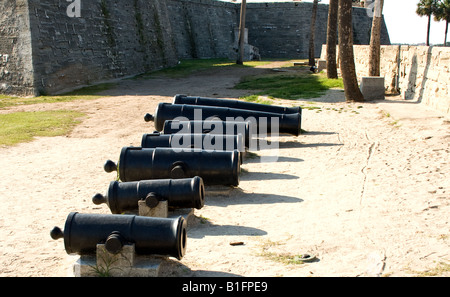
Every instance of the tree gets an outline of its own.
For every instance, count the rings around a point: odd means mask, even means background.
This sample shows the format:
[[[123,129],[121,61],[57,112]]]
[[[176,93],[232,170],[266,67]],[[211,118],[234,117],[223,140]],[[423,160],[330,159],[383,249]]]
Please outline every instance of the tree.
[[[441,0],[438,4],[434,16],[435,14],[435,20],[438,21],[442,21],[442,20],[446,21],[445,37],[444,42],[444,46],[447,46],[448,27],[450,20],[450,0]]]
[[[309,65],[311,66],[315,66],[315,45],[314,47],[315,39],[315,28],[318,4],[319,0],[314,0],[313,3],[312,11],[311,24],[310,30],[309,49]]]
[[[239,53],[238,58],[236,62],[236,64],[242,65],[243,64],[244,56],[245,36],[245,24],[246,4],[246,0],[242,0],[241,4],[240,19],[239,36],[238,41],[239,39]]]
[[[327,60],[327,77],[331,79],[337,79],[338,77],[337,71],[336,52],[337,37],[338,11],[338,0],[330,0],[329,3],[328,17],[327,32]]]
[[[371,34],[369,56],[369,76],[380,76],[380,51],[381,51],[380,47],[382,15],[383,6],[384,4],[384,0],[375,0],[374,14],[373,17]]]
[[[431,16],[432,16],[436,9],[437,4],[437,0],[420,0],[418,4],[417,5],[416,13],[420,16],[428,16],[428,20],[427,35],[426,45],[429,46],[429,41],[431,22]]]
[[[352,0],[339,0],[338,11],[338,23],[339,45],[339,54],[341,74],[343,80],[345,96],[347,101],[364,101],[363,95],[359,89],[356,74],[354,57],[353,44],[352,5]]]

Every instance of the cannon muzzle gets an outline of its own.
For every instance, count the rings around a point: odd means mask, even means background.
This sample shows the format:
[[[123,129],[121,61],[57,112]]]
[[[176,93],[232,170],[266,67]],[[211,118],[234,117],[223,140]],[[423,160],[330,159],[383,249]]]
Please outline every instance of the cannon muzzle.
[[[103,203],[107,204],[113,214],[120,214],[126,212],[138,210],[138,204],[139,200],[145,200],[146,205],[150,207],[156,207],[160,201],[167,200],[169,207],[174,209],[183,208],[193,208],[200,209],[204,206],[205,192],[203,179],[197,176],[192,178],[178,179],[167,179],[145,180],[130,182],[125,182],[111,181],[106,195],[98,194],[94,195],[92,199],[93,203],[98,205]]]
[[[68,215],[63,232],[59,227],[53,228],[50,233],[51,237],[56,240],[62,238],[64,239],[65,250],[69,254],[77,254],[82,255],[95,254],[97,245],[98,244],[104,243],[107,250],[112,253],[118,253],[124,244],[134,244],[136,253],[143,255],[157,255],[170,256],[180,259],[184,256],[186,249],[187,232],[186,227],[187,223],[183,217],[174,218],[161,218],[130,215],[84,214],[72,212]]]

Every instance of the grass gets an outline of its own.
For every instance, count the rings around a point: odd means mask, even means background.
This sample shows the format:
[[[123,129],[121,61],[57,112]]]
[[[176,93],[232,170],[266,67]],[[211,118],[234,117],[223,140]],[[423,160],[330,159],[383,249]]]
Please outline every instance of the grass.
[[[276,253],[268,251],[270,248],[284,244],[284,243],[272,241],[268,239],[263,242],[262,247],[262,252],[258,255],[263,257],[272,261],[281,263],[287,265],[299,265],[304,264],[304,260],[303,255],[299,254],[294,255],[287,253]]]
[[[0,114],[0,146],[10,146],[18,143],[31,141],[34,137],[41,136],[56,136],[65,135],[71,131],[72,131],[73,127],[80,122],[79,118],[85,115],[77,111],[58,110],[56,111],[22,112],[11,113],[7,114]]]
[[[318,74],[300,73],[302,74],[280,74],[246,77],[234,87],[237,89],[262,90],[255,95],[265,95],[270,97],[268,98],[276,98],[292,100],[300,99],[315,98],[321,96],[328,90],[332,88],[343,88],[343,84],[342,79],[328,79],[325,74],[320,73]]]
[[[11,106],[22,105],[28,105],[42,103],[48,103],[65,102],[79,100],[88,100],[97,99],[103,96],[96,94],[100,92],[111,88],[116,85],[113,83],[103,83],[105,84],[100,84],[86,87],[66,93],[60,95],[52,96],[25,97],[19,97],[0,95],[0,109]]]
[[[299,265],[304,264],[303,257],[302,255],[291,255],[286,253],[276,254],[278,253],[266,252],[262,254],[262,256],[272,261],[277,262],[288,265]]]
[[[245,101],[255,103],[263,104],[267,105],[271,105],[272,103],[272,101],[271,100],[267,100],[261,99],[259,95],[249,95],[251,96],[240,97],[240,99],[243,99]]]
[[[199,59],[181,60],[178,65],[156,71],[154,71],[136,76],[135,79],[141,78],[145,79],[154,77],[161,76],[172,78],[177,78],[184,77],[196,72],[213,68],[222,67],[253,67],[270,63],[270,61],[246,61],[243,65],[239,65],[232,61],[228,59],[220,58],[214,59]]]
[[[438,262],[435,267],[429,270],[421,272],[414,271],[413,273],[416,273],[418,277],[428,277],[441,276],[445,276],[450,270],[450,264],[443,262]]]

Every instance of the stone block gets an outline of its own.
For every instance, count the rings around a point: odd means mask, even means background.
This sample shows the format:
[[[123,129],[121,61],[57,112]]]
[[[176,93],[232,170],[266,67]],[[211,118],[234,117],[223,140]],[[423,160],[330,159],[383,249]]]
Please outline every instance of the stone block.
[[[160,273],[160,267],[167,258],[160,256],[143,256],[135,254],[134,244],[125,245],[120,253],[114,254],[110,253],[105,249],[104,244],[98,244],[97,246],[96,255],[81,255],[73,265],[73,272],[75,277],[98,277],[102,276],[117,277],[158,277]]]
[[[327,61],[325,60],[320,59],[318,60],[317,61],[317,72],[319,73],[324,70],[326,70],[327,66]]]
[[[366,101],[373,100],[384,100],[385,98],[385,85],[384,81],[385,81],[384,77],[362,77],[360,87],[360,89]]]
[[[146,205],[144,200],[139,200],[138,203],[139,215],[141,216],[154,217],[160,217],[167,218],[168,216],[168,201],[160,201],[156,207],[149,207]]]

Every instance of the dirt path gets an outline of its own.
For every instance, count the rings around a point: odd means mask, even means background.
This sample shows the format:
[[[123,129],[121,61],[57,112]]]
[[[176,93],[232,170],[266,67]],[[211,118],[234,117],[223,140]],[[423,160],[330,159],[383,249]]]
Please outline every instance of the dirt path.
[[[317,108],[303,110],[302,128],[308,132],[297,137],[287,136],[280,137],[279,150],[257,151],[258,158],[245,159],[239,187],[221,195],[207,194],[205,208],[195,210],[196,222],[188,230],[187,254],[181,261],[173,260],[166,263],[165,275],[182,276],[411,276],[427,272],[449,277],[450,250],[449,245],[450,181],[449,176],[450,120],[418,104],[391,98],[383,102],[345,104],[342,91],[332,90],[326,96],[306,101],[280,101],[284,105],[300,104]],[[236,99],[246,91],[231,89],[241,75],[270,71],[270,69],[237,69],[223,68],[216,72],[209,71],[178,79],[126,80],[99,100],[16,107],[10,110],[74,109],[86,112],[87,116],[71,134],[63,137],[41,138],[9,148],[0,148],[0,276],[67,276],[76,257],[67,255],[62,241],[53,241],[48,234],[54,225],[63,227],[69,212],[110,213],[106,205],[95,206],[90,199],[95,193],[104,192],[116,173],[105,173],[102,166],[107,159],[117,160],[122,146],[139,146],[142,134],[154,131],[153,124],[143,121],[144,114],[153,111],[159,102],[170,102],[176,93]],[[285,264],[283,255],[305,254],[316,255],[316,261],[302,264]],[[262,155],[278,155],[278,162],[261,162]],[[235,246],[229,243],[240,241],[244,244]]]

